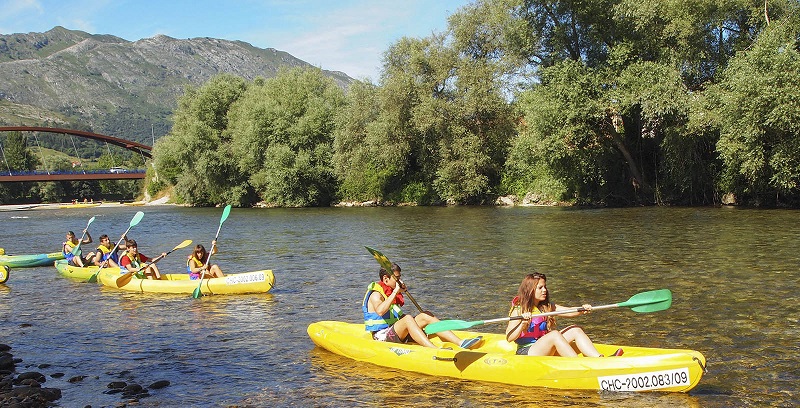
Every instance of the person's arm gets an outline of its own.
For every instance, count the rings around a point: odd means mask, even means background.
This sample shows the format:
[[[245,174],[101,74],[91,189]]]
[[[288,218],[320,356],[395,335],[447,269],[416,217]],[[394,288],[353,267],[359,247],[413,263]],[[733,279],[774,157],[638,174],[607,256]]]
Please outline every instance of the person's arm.
[[[84,244],[92,243],[93,241],[91,236],[87,229],[83,231],[86,235],[84,239],[81,243]]]
[[[382,297],[380,293],[376,292],[372,292],[369,299],[369,303],[372,307],[375,313],[381,316],[388,312],[400,288],[397,284],[393,292],[389,296],[382,300],[381,299]]]
[[[509,317],[523,316],[523,319],[517,319],[509,321],[506,329],[506,338],[508,342],[512,342],[519,338],[523,334],[526,327],[530,324],[531,318],[531,313],[529,312],[524,313],[520,314],[520,307],[514,307]]]
[[[582,311],[562,314],[559,316],[568,317],[574,317],[590,313],[592,308],[591,304],[583,304],[581,307],[586,310]],[[573,307],[567,307],[556,304],[555,307],[555,311],[574,309]]]
[[[215,240],[213,241],[212,242],[212,248],[211,255],[215,255],[217,254],[219,250],[216,242],[218,242]]]
[[[92,262],[95,266],[99,266],[101,265],[103,253],[101,249],[98,248],[98,249],[95,255],[92,260]]]
[[[204,268],[204,266],[200,261],[200,263],[193,257],[187,261],[187,265],[189,266],[189,270],[193,273],[197,274],[201,273]]]

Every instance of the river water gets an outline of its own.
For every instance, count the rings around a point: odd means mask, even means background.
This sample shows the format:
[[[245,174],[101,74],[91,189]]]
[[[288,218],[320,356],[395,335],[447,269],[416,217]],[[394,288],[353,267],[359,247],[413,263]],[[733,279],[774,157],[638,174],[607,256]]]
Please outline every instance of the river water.
[[[169,379],[171,386],[154,391],[137,406],[382,406],[400,404],[482,407],[502,404],[552,406],[631,407],[799,406],[800,372],[797,281],[800,258],[800,211],[722,208],[643,208],[582,210],[558,208],[410,207],[400,208],[234,209],[221,228],[217,261],[227,273],[269,268],[275,272],[276,286],[270,294],[202,297],[125,293],[61,277],[53,267],[12,270],[9,281],[0,287],[0,342],[11,345],[14,356],[23,359],[16,371],[39,371],[49,377],[44,386],[62,388],[61,407],[115,406],[124,401],[119,395],[103,394],[112,380],[146,384]],[[568,321],[582,325],[596,342],[699,350],[708,358],[708,372],[689,394],[586,392],[534,389],[405,373],[359,363],[316,348],[305,333],[309,323],[320,320],[361,321],[360,302],[367,284],[376,278],[378,265],[363,246],[372,246],[400,265],[411,293],[421,306],[446,319],[482,320],[506,316],[508,304],[525,272],[546,272],[552,300],[567,306],[618,303],[641,291],[667,288],[673,291],[673,306],[665,312],[638,314],[626,309],[609,309]],[[89,230],[96,241],[103,232],[116,240],[139,209],[146,215],[130,232],[143,254],[155,256],[189,238],[208,247],[219,226],[220,209],[150,206],[0,212],[3,229],[0,244],[9,255],[57,251],[67,229],[79,234],[91,216],[97,216]],[[162,271],[182,272],[188,249],[178,250],[159,264]],[[503,324],[476,327],[484,331],[502,332]],[[66,380],[78,376],[88,376],[73,384]],[[409,301],[405,311],[417,313]]]

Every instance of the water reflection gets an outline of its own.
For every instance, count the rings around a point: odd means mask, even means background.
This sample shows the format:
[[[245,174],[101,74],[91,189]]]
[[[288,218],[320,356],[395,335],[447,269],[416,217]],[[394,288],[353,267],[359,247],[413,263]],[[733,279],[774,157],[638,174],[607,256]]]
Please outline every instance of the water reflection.
[[[25,371],[47,362],[46,375],[63,371],[62,379],[48,377],[47,385],[63,389],[62,406],[113,406],[122,402],[119,396],[103,394],[107,383],[119,379],[147,384],[166,378],[172,384],[140,402],[139,406],[285,406],[395,405],[406,392],[410,403],[447,406],[528,405],[551,406],[797,406],[800,402],[795,385],[800,377],[798,341],[800,308],[795,290],[800,260],[800,213],[795,211],[661,208],[582,210],[551,208],[410,208],[233,210],[221,232],[217,260],[225,271],[240,272],[272,268],[278,284],[268,295],[216,296],[193,299],[187,295],[164,295],[123,292],[61,277],[53,268],[14,269],[7,285],[0,285],[0,342],[11,344]],[[673,306],[665,312],[639,314],[626,309],[607,310],[567,321],[582,325],[596,342],[695,349],[707,355],[709,371],[691,394],[627,394],[534,390],[496,384],[437,378],[367,366],[316,348],[305,333],[309,323],[320,320],[360,321],[359,304],[368,282],[377,278],[378,266],[363,245],[374,247],[402,266],[405,280],[419,304],[446,319],[482,320],[506,316],[508,304],[524,274],[534,271],[546,272],[552,299],[564,305],[618,303],[641,291],[665,288],[673,290]],[[92,236],[122,234],[137,208],[98,208],[90,210],[30,211],[35,217],[13,219],[0,211],[0,220],[7,226],[0,246],[10,253],[42,253],[58,249],[65,230],[80,230],[93,214]],[[145,254],[158,254],[187,238],[209,246],[219,221],[219,209],[144,207],[145,217],[131,232]],[[182,272],[189,249],[169,256],[159,264],[163,272]],[[503,324],[475,327],[482,331],[502,332]],[[67,383],[68,377],[88,375],[81,383]]]

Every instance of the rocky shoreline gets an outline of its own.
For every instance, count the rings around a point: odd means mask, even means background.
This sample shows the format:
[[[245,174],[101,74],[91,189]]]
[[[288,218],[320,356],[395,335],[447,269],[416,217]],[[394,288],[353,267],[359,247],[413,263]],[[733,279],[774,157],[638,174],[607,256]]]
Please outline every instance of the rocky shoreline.
[[[58,388],[44,387],[48,377],[38,371],[28,371],[17,374],[17,365],[22,363],[22,359],[16,358],[10,353],[11,347],[5,344],[0,344],[0,407],[37,408],[55,406],[57,401],[62,397],[62,390]],[[150,390],[156,390],[169,386],[170,382],[166,380],[159,380],[145,387],[134,382],[114,381],[108,384],[106,394],[121,394],[122,401],[116,407],[124,407],[138,404],[139,400],[150,396]],[[88,376],[80,375],[68,379],[69,384],[83,381]],[[62,378],[65,373],[55,372],[50,374],[50,378]],[[40,370],[46,370],[51,365],[41,364],[35,367]],[[90,408],[91,404],[84,407]],[[118,373],[124,375],[128,373]]]

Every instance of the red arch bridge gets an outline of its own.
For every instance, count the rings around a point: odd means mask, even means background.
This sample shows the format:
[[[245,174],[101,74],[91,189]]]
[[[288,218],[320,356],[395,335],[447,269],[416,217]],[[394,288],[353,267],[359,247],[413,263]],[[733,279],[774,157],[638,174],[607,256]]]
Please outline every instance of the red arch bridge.
[[[34,171],[26,172],[0,171],[0,182],[49,181],[107,180],[132,179],[143,179],[146,171],[142,170],[108,169],[110,170],[98,170],[58,171]],[[59,128],[27,126],[0,126],[0,132],[20,131],[25,132],[39,132],[63,134],[67,134],[105,142],[120,147],[137,152],[147,158],[151,158],[151,146],[115,137],[84,131]]]

